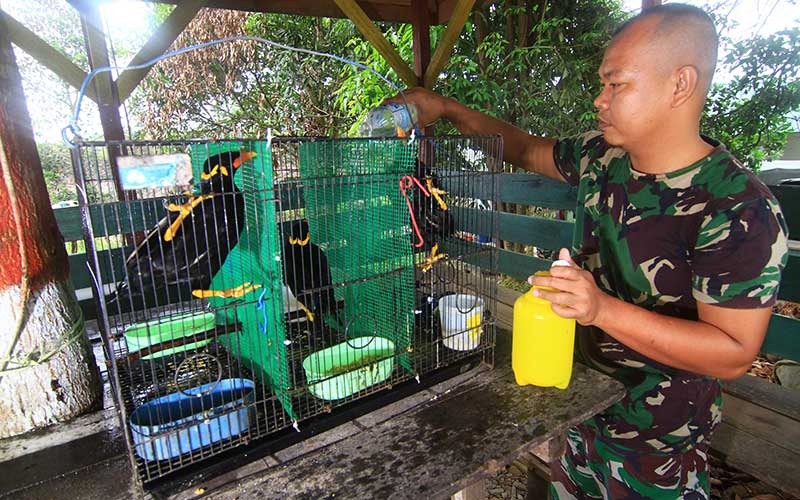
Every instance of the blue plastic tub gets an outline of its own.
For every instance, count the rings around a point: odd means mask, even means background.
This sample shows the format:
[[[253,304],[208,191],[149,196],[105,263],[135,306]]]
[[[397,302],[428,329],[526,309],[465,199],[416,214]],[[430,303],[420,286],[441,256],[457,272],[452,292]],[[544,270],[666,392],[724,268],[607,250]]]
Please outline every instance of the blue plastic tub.
[[[146,460],[166,460],[240,434],[249,428],[249,403],[254,402],[254,382],[248,379],[234,378],[195,387],[184,392],[174,393],[149,401],[134,411],[129,419],[137,455]]]

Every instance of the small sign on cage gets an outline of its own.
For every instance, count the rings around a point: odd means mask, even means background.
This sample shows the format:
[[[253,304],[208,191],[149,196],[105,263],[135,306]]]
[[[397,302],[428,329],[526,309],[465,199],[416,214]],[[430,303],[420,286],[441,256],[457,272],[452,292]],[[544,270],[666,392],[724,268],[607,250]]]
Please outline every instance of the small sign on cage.
[[[158,188],[189,185],[192,179],[191,157],[187,154],[164,154],[160,155],[150,155],[122,156],[117,158],[120,182],[123,190],[131,190],[147,188]]]

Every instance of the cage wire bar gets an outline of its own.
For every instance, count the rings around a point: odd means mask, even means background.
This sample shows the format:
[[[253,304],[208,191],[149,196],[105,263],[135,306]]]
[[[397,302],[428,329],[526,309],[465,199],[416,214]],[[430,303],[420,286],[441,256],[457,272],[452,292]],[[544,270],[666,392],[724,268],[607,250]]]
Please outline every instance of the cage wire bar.
[[[142,485],[231,448],[247,444],[359,399],[478,355],[491,364],[494,358],[497,270],[497,169],[502,157],[500,137],[449,136],[402,139],[277,138],[272,140],[108,142],[81,142],[71,155],[78,186],[88,264],[93,275],[101,335],[116,402],[130,454]]]

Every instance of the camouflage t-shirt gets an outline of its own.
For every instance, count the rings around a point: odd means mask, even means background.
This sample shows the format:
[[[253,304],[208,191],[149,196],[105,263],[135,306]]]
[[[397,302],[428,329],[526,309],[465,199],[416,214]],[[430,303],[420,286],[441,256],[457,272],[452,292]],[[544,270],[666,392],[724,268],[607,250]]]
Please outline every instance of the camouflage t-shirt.
[[[787,229],[777,202],[767,187],[719,144],[709,156],[687,167],[665,174],[644,174],[633,169],[626,151],[606,143],[600,131],[558,141],[553,149],[556,166],[568,183],[578,187],[574,252],[585,255],[584,268],[591,271],[599,288],[625,301],[665,315],[697,320],[697,301],[732,308],[759,308],[774,305],[780,276],[787,259]],[[636,352],[601,331],[595,341],[605,364],[628,389],[625,399],[588,423],[615,446],[639,451],[680,451],[707,438],[720,421],[720,385],[716,379],[665,366]]]

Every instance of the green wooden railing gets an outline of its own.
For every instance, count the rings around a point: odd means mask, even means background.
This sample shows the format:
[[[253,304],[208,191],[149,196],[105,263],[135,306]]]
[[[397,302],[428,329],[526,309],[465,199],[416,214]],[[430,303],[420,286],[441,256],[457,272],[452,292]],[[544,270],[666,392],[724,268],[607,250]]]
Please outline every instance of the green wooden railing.
[[[499,201],[509,203],[555,209],[575,209],[576,191],[565,184],[532,174],[499,174]],[[573,224],[565,221],[501,212],[496,214],[500,240],[554,250],[572,245]],[[128,232],[145,230],[154,225],[163,214],[159,209],[112,203],[92,208],[95,234],[122,234]],[[762,351],[800,361],[800,320],[773,315]],[[499,249],[498,271],[523,280],[535,271],[549,268],[549,261],[503,249]],[[789,225],[790,238],[800,241],[800,187],[781,186],[771,188],[779,200]],[[493,212],[466,208],[453,208],[453,215],[459,230],[475,234],[488,234]],[[779,298],[800,303],[800,251],[792,250],[784,275]],[[55,209],[56,218],[66,242],[83,240],[83,236],[79,207]],[[71,279],[76,290],[90,287],[91,279],[86,266],[85,254],[70,255]],[[470,192],[456,192],[456,188],[462,188],[462,183],[450,185],[446,177],[441,180],[444,188],[460,196],[485,199],[490,198],[492,186],[482,186],[469,183]],[[288,188],[277,191],[283,209],[301,208],[302,198],[299,188]],[[102,263],[114,262],[116,276],[124,276],[122,264],[129,248],[102,250],[104,256],[111,251],[113,259],[101,258]],[[90,318],[96,315],[93,299],[85,298],[80,302],[85,315]],[[488,257],[482,256],[473,262],[478,265],[488,266]]]

